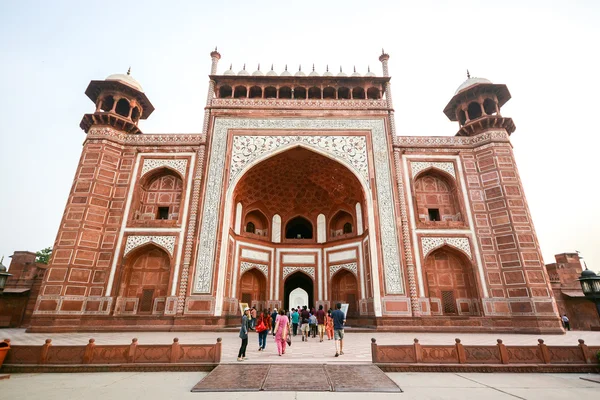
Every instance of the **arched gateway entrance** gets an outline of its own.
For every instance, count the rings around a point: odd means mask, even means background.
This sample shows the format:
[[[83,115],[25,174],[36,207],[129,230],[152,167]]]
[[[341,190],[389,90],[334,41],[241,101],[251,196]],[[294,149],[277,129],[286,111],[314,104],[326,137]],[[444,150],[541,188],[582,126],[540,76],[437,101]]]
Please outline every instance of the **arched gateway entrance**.
[[[313,283],[312,279],[305,274],[301,272],[297,272],[287,277],[285,281],[284,290],[284,309],[288,310],[294,307],[307,305],[309,308],[315,305],[314,304]],[[303,290],[308,294],[308,302],[305,304],[290,304],[290,293],[299,288]]]
[[[365,184],[357,173],[344,163],[302,146],[295,146],[265,158],[248,169],[231,182],[230,200],[227,205],[230,215],[226,218],[227,224],[224,228],[230,235],[226,242],[229,250],[222,249],[222,255],[227,255],[226,265],[232,278],[230,297],[241,302],[239,286],[249,286],[241,273],[249,264],[263,272],[266,279],[266,289],[265,308],[280,307],[287,309],[300,305],[290,303],[290,293],[299,288],[307,292],[308,299],[301,306],[315,307],[320,303],[330,303],[332,299],[330,269],[344,263],[356,266],[369,265],[359,258],[363,253],[359,251],[366,236],[370,234],[373,218],[369,211],[372,201],[365,196]],[[351,310],[357,312],[363,271],[357,271],[354,280],[354,290],[344,290],[344,303],[349,298],[352,302]],[[264,224],[258,230],[256,219],[252,216],[258,213],[264,217]]]

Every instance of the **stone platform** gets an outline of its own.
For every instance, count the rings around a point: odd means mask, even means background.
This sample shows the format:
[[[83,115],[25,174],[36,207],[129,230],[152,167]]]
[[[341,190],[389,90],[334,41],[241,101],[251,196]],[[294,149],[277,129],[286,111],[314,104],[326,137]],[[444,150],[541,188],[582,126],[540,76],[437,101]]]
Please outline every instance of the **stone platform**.
[[[192,392],[222,392],[275,391],[316,392],[402,392],[398,385],[376,366],[372,365],[319,365],[311,364],[289,365],[278,365],[250,364],[244,363],[220,365],[211,372],[192,388]]]

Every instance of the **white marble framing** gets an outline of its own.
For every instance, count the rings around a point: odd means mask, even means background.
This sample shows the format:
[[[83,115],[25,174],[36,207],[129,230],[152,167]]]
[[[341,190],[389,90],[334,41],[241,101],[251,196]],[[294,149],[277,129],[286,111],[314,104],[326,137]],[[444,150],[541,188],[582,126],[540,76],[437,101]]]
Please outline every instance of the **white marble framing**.
[[[232,199],[232,192],[240,178],[253,166],[274,155],[291,148],[301,146],[330,158],[344,165],[357,176],[365,191],[368,209],[369,229],[374,238],[370,241],[371,250],[375,316],[381,316],[381,309],[378,250],[376,245],[378,241],[377,234],[381,236],[386,292],[392,294],[404,294],[404,288],[399,254],[398,235],[396,224],[388,135],[386,131],[384,119],[256,119],[215,118],[213,128],[199,245],[193,288],[193,293],[210,293],[213,272],[216,268],[218,272],[215,315],[220,316],[222,312],[223,293],[225,273],[222,267],[227,250],[224,245],[215,264],[218,226],[230,226]],[[225,200],[225,213],[220,222],[220,208],[225,168],[225,153],[227,149],[227,134],[230,129],[283,130],[313,130],[317,132],[336,130],[370,131],[373,144],[374,167],[376,186],[381,232],[377,232],[375,225],[373,201],[370,184],[358,168],[331,149],[320,147],[303,139],[270,149],[245,164],[231,181]],[[222,243],[227,243],[227,229],[223,229]]]
[[[132,173],[132,178],[128,189],[124,213],[116,245],[117,252],[121,249],[125,233],[128,232],[137,232],[141,233],[150,232],[179,232],[179,237],[175,260],[175,264],[173,274],[173,280],[171,288],[171,296],[175,296],[177,291],[180,265],[184,246],[184,241],[189,211],[189,204],[191,196],[193,173],[195,166],[196,153],[192,152],[183,152],[179,153],[138,153],[136,159]],[[185,197],[181,219],[182,223],[180,228],[157,228],[127,227],[132,200],[138,178],[142,157],[189,157],[190,161],[188,165],[188,176]],[[111,296],[117,267],[118,263],[121,261],[119,257],[115,256],[111,265],[108,282],[106,288],[106,296]]]
[[[364,241],[369,239],[365,238],[361,241],[360,241],[332,247],[324,249],[324,256],[326,260],[328,257],[328,253],[333,251],[334,252],[345,249],[354,249],[358,248],[358,253],[359,257],[357,259],[358,264],[358,268],[360,271],[360,275],[359,279],[361,286],[361,300],[366,298],[366,276],[362,249]],[[325,295],[324,299],[326,300],[330,298],[328,298],[327,285],[325,285]]]
[[[404,178],[406,182],[405,188],[407,193],[408,206],[412,231],[413,242],[416,246],[419,243],[417,235],[418,232],[436,234],[442,233],[446,235],[457,233],[465,233],[470,236],[474,251],[480,281],[484,298],[489,297],[488,290],[485,278],[481,256],[475,233],[473,217],[465,181],[466,181],[462,168],[460,156],[446,155],[436,155],[402,154],[402,158],[404,173]],[[413,160],[422,160],[425,159],[429,160],[434,159],[454,160],[458,171],[458,176],[460,179],[460,187],[464,202],[469,229],[455,230],[451,229],[445,230],[417,230],[415,211],[412,197],[412,185],[413,181],[410,177],[408,169],[408,163]],[[421,261],[421,257],[415,257],[415,263],[418,281],[419,297],[423,297],[425,292],[424,287],[424,281]]]
[[[235,252],[233,269],[232,274],[232,281],[230,297],[235,298],[237,293],[237,284],[238,278],[241,274],[239,269],[240,261],[240,254],[241,256],[240,246],[242,246],[256,249],[261,250],[270,254],[270,261],[266,264],[272,266],[274,263],[273,259],[274,255],[274,249],[269,247],[258,245],[237,240],[235,243]],[[270,287],[271,299],[276,300],[273,296],[273,268],[269,268],[271,271],[271,283]]]

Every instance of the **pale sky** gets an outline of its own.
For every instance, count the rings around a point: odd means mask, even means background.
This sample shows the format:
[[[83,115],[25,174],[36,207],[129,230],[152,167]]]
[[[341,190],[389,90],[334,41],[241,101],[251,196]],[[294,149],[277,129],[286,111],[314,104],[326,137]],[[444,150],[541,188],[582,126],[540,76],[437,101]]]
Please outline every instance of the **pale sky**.
[[[341,65],[345,72],[371,70],[381,76],[378,57],[383,47],[391,57],[389,62],[398,134],[405,136],[453,136],[458,127],[441,112],[469,71],[475,76],[506,84],[513,97],[502,109],[503,116],[512,117],[518,129],[510,137],[546,264],[554,261],[554,254],[580,250],[592,270],[600,270],[600,212],[597,153],[600,143],[600,130],[596,121],[600,108],[600,1],[311,1],[293,2],[271,1],[13,1],[0,0],[0,210],[0,256],[19,250],[35,251],[53,245],[77,166],[85,134],[78,126],[83,114],[94,112],[94,104],[83,94],[89,82],[132,68],[132,76],[140,82],[157,111],[139,125],[145,133],[201,133],[211,52],[217,45],[222,56],[218,70],[220,74],[232,64],[237,72],[245,62],[250,73],[260,64],[265,72],[273,62],[278,73],[288,64],[289,71],[310,70],[314,62],[318,72],[324,72],[326,63],[334,73]]]

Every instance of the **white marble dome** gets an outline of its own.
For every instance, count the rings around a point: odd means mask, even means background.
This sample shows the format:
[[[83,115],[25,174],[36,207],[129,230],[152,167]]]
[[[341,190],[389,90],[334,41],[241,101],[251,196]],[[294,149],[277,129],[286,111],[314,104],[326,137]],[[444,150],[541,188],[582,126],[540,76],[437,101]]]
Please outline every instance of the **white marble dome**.
[[[224,75],[235,75],[235,73],[232,69],[232,65],[230,65],[229,69],[224,72]]]
[[[248,76],[249,74],[249,73],[246,69],[244,63],[243,69],[239,71],[237,75],[242,76]]]
[[[119,81],[141,92],[143,92],[143,90],[141,86],[131,75],[127,74],[113,74],[109,76],[104,80],[106,80]]]
[[[457,89],[455,93],[456,94],[468,88],[477,84],[485,83],[487,84],[491,84],[493,83],[489,80],[484,78],[473,77],[469,78],[460,85]]]

